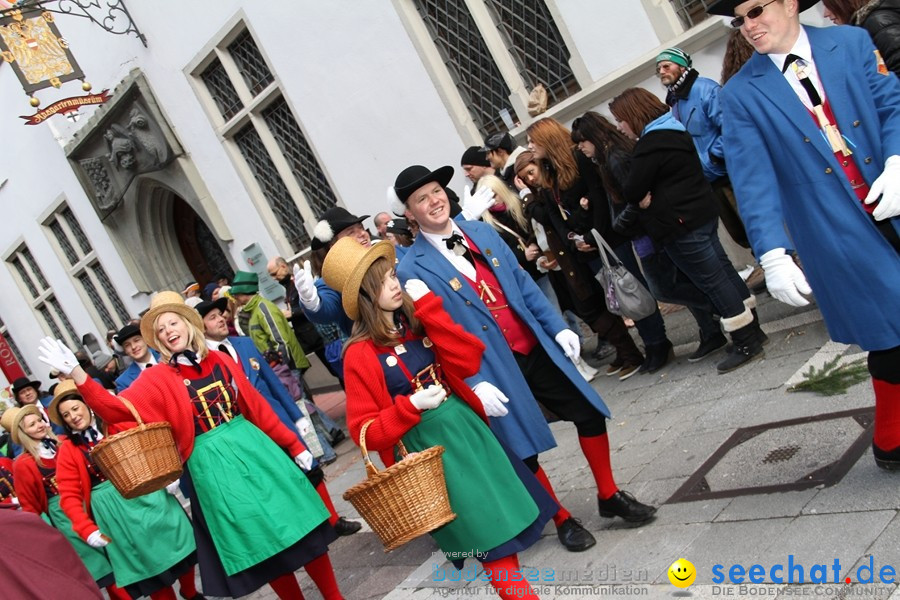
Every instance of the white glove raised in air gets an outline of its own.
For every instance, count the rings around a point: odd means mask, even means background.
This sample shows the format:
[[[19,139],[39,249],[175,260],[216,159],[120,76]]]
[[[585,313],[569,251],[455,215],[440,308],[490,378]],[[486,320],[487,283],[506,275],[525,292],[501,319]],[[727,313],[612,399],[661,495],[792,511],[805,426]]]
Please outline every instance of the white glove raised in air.
[[[414,407],[421,411],[435,408],[441,404],[445,399],[447,394],[444,388],[440,385],[432,385],[424,389],[416,392],[409,397],[410,401]]]
[[[883,220],[900,215],[900,155],[889,156],[885,163],[885,168],[881,175],[874,181],[864,202],[868,204],[875,202],[881,195],[881,199],[871,215],[877,220]]]
[[[470,221],[479,220],[484,212],[495,204],[495,195],[492,189],[485,185],[483,185],[472,194],[469,186],[464,187],[464,197],[461,205],[462,213],[465,219]]]
[[[555,335],[555,340],[561,347],[568,358],[573,361],[580,356],[580,342],[577,334],[569,329],[564,329]]]
[[[66,375],[70,375],[79,364],[73,352],[60,340],[49,337],[45,337],[41,339],[38,350],[40,360],[52,368]]]
[[[300,453],[294,457],[294,461],[301,469],[305,471],[309,471],[312,467],[314,458],[309,450],[305,450]]]
[[[86,541],[88,545],[94,548],[101,548],[106,546],[111,542],[110,538],[103,534],[98,530],[96,530],[89,535]]]
[[[428,294],[430,290],[423,280],[415,279],[409,279],[404,285],[405,290],[414,302]]]
[[[796,264],[791,257],[787,255],[784,248],[776,248],[763,254],[759,262],[764,271],[766,286],[771,296],[786,304],[797,307],[806,306],[810,302],[800,294],[810,295],[812,291],[802,271]]]
[[[486,381],[482,381],[475,385],[472,389],[481,401],[486,415],[490,417],[501,417],[508,414],[508,410],[505,404],[509,402],[508,397],[494,385]]]
[[[293,274],[294,284],[299,296],[301,304],[308,310],[315,313],[319,308],[320,300],[314,281],[311,269],[310,260],[305,260],[302,269],[299,265],[295,264],[293,268]]]
[[[309,432],[311,425],[310,420],[305,417],[302,417],[295,422],[295,426],[301,435],[301,436],[305,435]]]

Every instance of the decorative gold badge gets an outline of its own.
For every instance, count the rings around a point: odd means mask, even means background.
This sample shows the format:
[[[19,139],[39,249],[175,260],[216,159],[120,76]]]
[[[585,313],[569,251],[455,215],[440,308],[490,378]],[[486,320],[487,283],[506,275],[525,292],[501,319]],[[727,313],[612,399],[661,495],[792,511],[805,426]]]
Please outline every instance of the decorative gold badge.
[[[487,248],[485,250],[485,255],[487,256],[491,256],[492,254],[492,253],[491,249]]]
[[[250,358],[249,361],[252,370],[257,371],[260,369],[260,365],[257,359],[255,358]]]
[[[500,265],[499,260],[496,258],[492,258],[492,263],[494,267],[499,267]]]
[[[458,278],[455,277],[451,279],[450,278],[449,283],[451,287],[454,291],[459,291],[462,287],[462,285]]]
[[[427,337],[428,336],[424,337],[422,341],[423,345],[425,348],[429,348],[433,346],[433,342]]]

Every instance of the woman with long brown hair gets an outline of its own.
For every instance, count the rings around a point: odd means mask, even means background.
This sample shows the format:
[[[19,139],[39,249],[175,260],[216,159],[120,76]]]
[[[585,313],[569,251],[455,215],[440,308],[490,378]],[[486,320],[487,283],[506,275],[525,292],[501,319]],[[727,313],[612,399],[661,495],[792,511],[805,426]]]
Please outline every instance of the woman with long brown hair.
[[[697,322],[700,330],[700,346],[688,356],[688,362],[696,362],[727,345],[727,340],[722,334],[714,315],[714,309],[708,297],[696,287],[686,275],[674,265],[665,253],[656,248],[644,229],[637,221],[640,210],[637,205],[625,203],[623,186],[630,173],[634,142],[622,134],[611,122],[597,112],[589,111],[573,122],[572,138],[581,152],[596,165],[611,203],[611,209],[616,215],[612,228],[619,233],[631,236],[635,252],[640,258],[643,271],[649,288],[655,297],[661,301],[686,306]]]
[[[610,206],[600,178],[590,160],[576,149],[569,130],[556,120],[544,117],[527,128],[529,147],[542,166],[542,188],[537,192],[541,199],[532,210],[532,216],[548,230],[552,230],[560,247],[557,257],[565,260],[566,251],[578,266],[577,270],[563,266],[563,271],[580,273],[578,286],[590,292],[586,297],[573,288],[570,293],[575,301],[575,312],[599,334],[619,349],[619,344],[594,327],[598,320],[622,321],[607,311],[602,289],[594,276],[603,264],[592,242],[591,229],[596,229],[630,272],[642,280],[642,276],[628,238],[613,231]],[[644,343],[647,359],[634,357],[634,363],[619,355],[612,363],[612,374],[619,372],[620,381],[638,372],[655,372],[669,360],[672,349],[661,314],[658,309],[652,314],[634,323]]]
[[[377,450],[386,466],[395,463],[393,448],[400,440],[410,452],[422,451],[437,444],[445,448],[442,459],[451,507],[458,517],[432,533],[432,537],[459,569],[467,556],[479,559],[499,597],[537,599],[527,582],[514,576],[519,569],[517,554],[537,541],[545,524],[559,508],[520,459],[500,444],[487,425],[486,407],[464,380],[478,372],[485,345],[450,319],[438,297],[420,279],[407,280],[405,293],[396,275],[394,247],[383,243],[366,248],[347,238],[336,241],[324,261],[323,276],[328,286],[340,292],[345,313],[356,322],[345,348],[348,426],[358,444],[363,426],[370,423],[365,435],[367,449]],[[506,410],[498,399],[496,408],[505,414]]]
[[[721,317],[721,324],[734,343],[727,357],[716,366],[719,373],[729,372],[762,355],[765,338],[755,314],[756,301],[728,258],[718,238],[718,215],[711,187],[705,176],[691,136],[671,114],[668,107],[650,92],[641,88],[629,88],[611,101],[610,108],[621,132],[635,142],[630,173],[623,187],[625,202],[637,206],[650,194],[650,204],[639,211],[639,221],[654,241],[709,299]]]

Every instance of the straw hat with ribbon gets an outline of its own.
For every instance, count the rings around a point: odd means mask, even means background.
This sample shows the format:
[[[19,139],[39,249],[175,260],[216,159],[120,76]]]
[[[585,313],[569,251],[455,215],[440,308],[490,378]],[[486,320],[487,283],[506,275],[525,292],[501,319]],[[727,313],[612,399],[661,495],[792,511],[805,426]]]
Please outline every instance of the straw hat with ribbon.
[[[183,297],[178,292],[166,290],[158,293],[151,299],[150,308],[141,319],[140,326],[142,336],[147,345],[156,350],[160,351],[160,344],[156,334],[154,324],[158,316],[167,312],[175,313],[181,316],[189,323],[195,327],[202,333],[204,329],[202,320],[198,312],[193,308],[185,304]]]
[[[53,423],[60,426],[66,426],[59,412],[59,405],[62,400],[68,397],[74,396],[81,400],[81,395],[76,385],[73,380],[65,380],[56,385],[53,398],[47,409],[48,415]]]
[[[333,289],[342,292],[342,305],[349,318],[355,321],[358,317],[358,304],[359,288],[368,269],[375,260],[382,257],[387,258],[392,266],[395,262],[395,250],[391,243],[383,241],[377,242],[367,248],[352,238],[342,238],[333,245],[326,256],[322,269],[322,275],[326,284]]]
[[[21,432],[19,425],[24,418],[29,415],[34,415],[43,418],[37,407],[33,405],[29,405],[24,407],[16,407],[8,408],[0,417],[0,425],[9,433],[12,440],[15,444],[21,445]]]

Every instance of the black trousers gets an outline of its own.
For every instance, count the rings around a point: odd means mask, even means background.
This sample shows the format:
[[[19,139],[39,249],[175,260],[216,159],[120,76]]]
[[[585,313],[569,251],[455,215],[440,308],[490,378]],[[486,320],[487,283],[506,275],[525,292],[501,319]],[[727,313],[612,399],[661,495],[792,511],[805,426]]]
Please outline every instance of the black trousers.
[[[606,417],[586,399],[581,392],[554,362],[539,343],[528,355],[515,354],[516,360],[520,369],[537,401],[549,411],[563,420],[575,423],[579,436],[590,437],[606,433]]]
[[[882,380],[892,384],[900,384],[900,346],[894,348],[880,351],[870,351],[867,358],[868,368],[870,374],[873,378]]]

